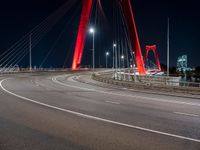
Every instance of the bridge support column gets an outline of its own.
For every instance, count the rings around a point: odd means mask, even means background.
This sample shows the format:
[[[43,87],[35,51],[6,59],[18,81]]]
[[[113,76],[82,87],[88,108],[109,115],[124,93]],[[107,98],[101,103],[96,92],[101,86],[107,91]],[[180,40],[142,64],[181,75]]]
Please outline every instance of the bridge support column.
[[[137,30],[135,21],[133,13],[131,4],[130,0],[121,0],[122,8],[123,8],[123,12],[125,16],[127,23],[127,24],[129,31],[131,42],[133,50],[134,52],[135,50],[135,57],[138,70],[140,75],[142,75],[146,74],[145,65],[144,67],[144,62],[142,54],[139,40]]]
[[[81,62],[82,58],[83,51],[85,43],[86,36],[87,32],[87,29],[89,21],[92,8],[93,0],[83,0],[83,4],[82,8],[81,17],[78,30],[78,34],[77,36],[75,50],[73,60],[72,66],[72,70],[78,70],[80,67]]]
[[[130,35],[133,51],[135,51],[135,56],[137,67],[140,75],[141,74],[146,74],[145,65],[144,67],[144,62],[142,54],[140,45],[137,31],[134,17],[130,0],[121,0],[123,11],[124,15],[125,15]],[[75,50],[72,67],[72,70],[78,70],[80,67],[83,51],[85,43],[87,28],[89,21],[90,16],[93,2],[93,0],[84,0],[83,3],[82,11],[81,16],[78,32],[76,43]]]
[[[144,61],[145,63],[148,58],[148,53],[151,51],[153,51],[154,55],[156,59],[156,64],[159,72],[160,70],[161,72],[161,67],[159,57],[157,51],[156,45],[151,45],[153,46],[146,46],[145,57],[144,56]]]

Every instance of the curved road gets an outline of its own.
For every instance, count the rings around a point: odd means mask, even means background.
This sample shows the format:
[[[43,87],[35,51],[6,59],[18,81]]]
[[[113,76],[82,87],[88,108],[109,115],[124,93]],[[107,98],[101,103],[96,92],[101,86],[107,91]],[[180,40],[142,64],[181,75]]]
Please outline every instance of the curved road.
[[[99,83],[90,79],[90,74],[86,72],[77,74],[62,74],[44,73],[26,74],[6,76],[1,76],[0,88],[0,149],[3,150],[34,150],[38,149],[43,150],[120,150],[200,150],[200,99],[172,96],[157,94],[145,93],[119,87],[110,87],[105,84]]]

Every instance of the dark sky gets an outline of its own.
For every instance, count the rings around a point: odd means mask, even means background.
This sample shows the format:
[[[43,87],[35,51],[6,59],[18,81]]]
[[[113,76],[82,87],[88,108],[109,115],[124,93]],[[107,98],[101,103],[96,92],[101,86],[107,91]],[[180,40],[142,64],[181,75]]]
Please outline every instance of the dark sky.
[[[160,55],[161,63],[166,63],[166,47],[167,17],[170,16],[170,49],[171,53],[170,57],[171,65],[176,66],[176,60],[179,55],[186,54],[188,55],[188,62],[191,67],[200,65],[200,50],[199,46],[200,40],[200,11],[198,7],[198,1],[194,0],[187,1],[177,0],[132,0],[132,3],[142,49],[144,50],[145,45],[152,44],[157,44],[159,55]],[[4,1],[1,1],[0,10],[0,53],[9,48],[15,42],[47,17],[61,5],[67,1],[65,0],[8,0]],[[72,22],[66,27],[66,36],[64,33],[55,47],[55,51],[47,58],[46,66],[56,67],[56,63],[60,65],[63,64],[69,66],[73,53],[72,49],[77,29],[79,14],[81,4],[81,0],[76,5],[77,9],[71,10],[66,17],[68,18],[72,17]],[[46,38],[34,49],[33,60],[34,65],[39,66],[44,58],[46,53],[52,48],[52,44],[56,39],[60,32],[64,27],[65,21],[62,19],[52,33],[49,33]],[[109,19],[112,14],[109,14],[113,1],[111,0],[101,0]],[[90,51],[84,52],[83,64],[88,64],[90,59]],[[98,55],[103,54],[99,57],[101,65],[104,58],[104,51],[97,48]],[[87,39],[87,44],[91,45],[91,44]],[[23,62],[27,62],[26,58]],[[87,49],[90,46],[86,45]]]

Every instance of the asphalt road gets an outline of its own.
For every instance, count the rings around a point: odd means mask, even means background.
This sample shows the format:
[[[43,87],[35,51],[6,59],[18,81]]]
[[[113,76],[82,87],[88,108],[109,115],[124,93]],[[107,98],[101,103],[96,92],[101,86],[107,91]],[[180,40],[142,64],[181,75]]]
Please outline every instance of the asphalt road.
[[[200,99],[196,98],[190,98],[147,93],[126,89],[119,87],[111,87],[91,80],[89,74],[63,74],[42,73],[38,74],[26,74],[6,76],[0,76],[0,150],[200,150]]]

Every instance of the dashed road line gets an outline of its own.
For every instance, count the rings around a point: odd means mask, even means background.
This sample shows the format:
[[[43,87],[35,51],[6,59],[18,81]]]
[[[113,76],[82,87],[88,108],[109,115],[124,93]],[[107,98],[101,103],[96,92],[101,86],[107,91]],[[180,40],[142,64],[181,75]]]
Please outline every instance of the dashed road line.
[[[178,112],[172,112],[179,115],[189,116],[194,117],[199,117],[199,115],[195,114],[188,113]]]
[[[115,105],[120,105],[120,103],[119,102],[109,101],[105,101],[106,103],[117,104]]]

